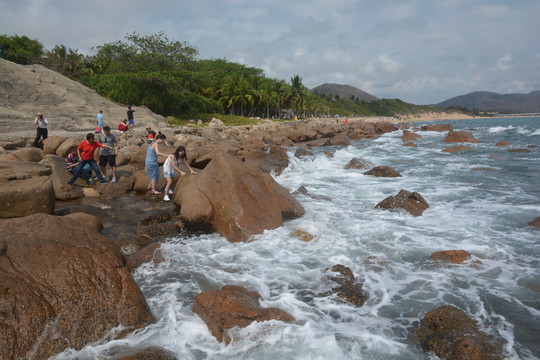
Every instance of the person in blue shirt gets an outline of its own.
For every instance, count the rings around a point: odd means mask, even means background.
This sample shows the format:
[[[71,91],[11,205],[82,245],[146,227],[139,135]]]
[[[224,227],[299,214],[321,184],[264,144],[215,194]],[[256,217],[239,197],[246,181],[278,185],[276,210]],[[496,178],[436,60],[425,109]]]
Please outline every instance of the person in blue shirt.
[[[97,115],[97,127],[96,132],[98,133],[102,132],[103,126],[104,126],[103,117],[103,111],[101,110],[99,110],[99,112]]]

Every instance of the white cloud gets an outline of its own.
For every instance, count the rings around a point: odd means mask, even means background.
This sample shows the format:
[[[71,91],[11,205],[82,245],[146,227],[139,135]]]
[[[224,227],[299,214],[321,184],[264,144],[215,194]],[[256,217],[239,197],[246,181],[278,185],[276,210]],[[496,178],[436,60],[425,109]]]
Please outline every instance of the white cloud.
[[[505,54],[504,56],[498,59],[495,66],[495,70],[507,71],[511,68],[510,65],[511,61],[512,63],[513,58],[512,54]]]

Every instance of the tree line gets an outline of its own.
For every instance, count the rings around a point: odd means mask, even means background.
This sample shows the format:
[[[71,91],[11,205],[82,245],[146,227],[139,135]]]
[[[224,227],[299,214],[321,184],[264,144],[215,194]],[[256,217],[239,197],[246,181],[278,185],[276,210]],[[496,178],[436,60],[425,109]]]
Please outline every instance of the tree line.
[[[198,59],[198,50],[188,43],[170,39],[162,32],[146,36],[135,33],[125,35],[125,40],[108,43],[93,48],[95,55],[88,55],[59,44],[47,51],[39,41],[16,35],[12,36],[0,35],[0,57],[21,64],[40,64],[97,91],[100,95],[118,103],[143,105],[163,116],[183,119],[208,116],[214,114],[281,119],[300,117],[341,115],[345,116],[362,115],[393,116],[397,113],[408,113],[420,111],[423,107],[405,103],[398,99],[385,99],[367,102],[354,97],[344,97],[313,93],[304,85],[299,75],[291,76],[289,84],[285,80],[268,78],[261,69],[232,62],[225,59]]]

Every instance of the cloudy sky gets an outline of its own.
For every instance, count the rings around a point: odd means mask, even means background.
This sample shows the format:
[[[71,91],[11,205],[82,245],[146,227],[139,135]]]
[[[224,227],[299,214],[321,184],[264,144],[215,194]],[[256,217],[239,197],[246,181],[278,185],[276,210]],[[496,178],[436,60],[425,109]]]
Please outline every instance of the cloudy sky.
[[[297,73],[309,89],[326,82],[352,85],[381,98],[398,98],[414,104],[430,104],[475,91],[489,91],[501,93],[526,93],[540,89],[540,0],[241,0],[6,0],[0,0],[0,35],[23,35],[39,40],[48,50],[59,44],[92,55],[92,48],[107,43],[125,39],[125,35],[134,32],[146,36],[163,30],[170,40],[186,41],[200,51],[199,58],[222,58],[263,69],[268,77],[289,81]]]

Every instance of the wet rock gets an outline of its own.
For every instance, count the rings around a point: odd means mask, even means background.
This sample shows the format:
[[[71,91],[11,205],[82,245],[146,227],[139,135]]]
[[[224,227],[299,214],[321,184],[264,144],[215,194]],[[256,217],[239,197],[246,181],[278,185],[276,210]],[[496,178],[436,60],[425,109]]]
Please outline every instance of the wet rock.
[[[327,156],[328,158],[332,158],[334,157],[334,153],[333,153],[326,151],[325,150],[324,155]]]
[[[0,218],[6,218],[19,217],[42,212],[50,214],[53,212],[55,204],[55,194],[52,182],[49,177],[51,173],[51,168],[47,165],[31,162],[10,162],[0,161],[0,200]]]
[[[296,158],[307,157],[311,157],[315,156],[308,150],[304,148],[297,148],[294,155]]]
[[[514,149],[508,149],[507,151],[511,152],[522,153],[532,153],[533,151],[528,149],[518,148]]]
[[[486,334],[479,331],[478,327],[475,322],[471,319],[461,310],[453,306],[448,305],[439,307],[425,314],[416,335],[421,347],[424,351],[434,353],[441,359],[470,360],[493,360],[502,359],[500,346],[494,344],[492,339]]]
[[[0,221],[6,248],[5,253],[0,258],[0,312],[4,318],[0,331],[0,359],[32,358],[45,359],[68,348],[80,349],[87,344],[99,340],[112,329],[121,325],[124,329],[110,336],[119,337],[154,322],[153,316],[139,288],[123,264],[112,244],[98,232],[90,228],[82,229],[80,223],[70,218],[43,214],[36,214],[27,217]]]
[[[82,225],[83,228],[87,229],[91,229],[97,232],[101,232],[103,229],[103,225],[102,223],[96,216],[80,212],[81,213],[76,213],[65,215],[66,218],[70,218],[78,222]]]
[[[302,186],[300,187],[291,194],[296,195],[300,195],[298,194],[304,195],[317,200],[330,201],[332,200],[330,198],[323,195],[319,195],[313,194],[307,190],[304,186]]]
[[[409,142],[405,143],[401,146],[412,147],[418,147],[416,146],[418,145],[413,142]]]
[[[292,236],[296,238],[305,242],[308,242],[312,240],[315,236],[305,231],[296,229],[296,230],[293,231]]]
[[[380,209],[391,209],[400,208],[405,210],[415,216],[421,216],[424,210],[430,207],[429,206],[423,197],[419,193],[415,192],[410,192],[405,190],[401,190],[397,195],[388,197],[376,205],[375,208]]]
[[[375,133],[379,134],[382,133],[386,133],[396,131],[398,130],[398,126],[397,128],[393,123],[385,122],[376,122],[374,125],[374,129]]]
[[[464,131],[450,131],[447,135],[445,139],[443,140],[444,142],[453,143],[461,143],[465,142],[472,143],[479,143],[479,139],[478,141],[471,133]]]
[[[436,131],[440,132],[453,131],[453,128],[451,124],[439,124],[437,125],[422,125],[420,129],[422,131]]]
[[[464,250],[449,250],[445,251],[440,251],[432,253],[430,259],[435,260],[453,263],[462,263],[467,260],[471,258],[471,254]]]
[[[344,169],[348,170],[349,169],[370,169],[374,167],[374,164],[366,160],[357,158],[353,158],[345,165]]]
[[[286,322],[291,322],[295,320],[293,316],[282,310],[277,308],[262,308],[259,304],[260,295],[256,292],[238,286],[226,285],[220,290],[207,291],[197,295],[194,300],[192,311],[199,315],[209,328],[212,334],[219,342],[223,341],[224,334],[227,330],[237,326],[241,328],[245,327],[255,321],[259,321],[278,320]]]
[[[190,175],[184,176],[178,181],[174,190],[174,203],[180,206],[180,218],[187,223],[205,229],[213,229],[225,237],[231,242],[248,241],[251,235],[262,233],[266,229],[273,229],[281,226],[284,220],[296,218],[304,214],[304,208],[287,190],[280,185],[266,172],[255,167],[248,165],[237,158],[225,153],[220,153],[210,162],[206,168],[197,175]]]
[[[148,189],[149,183],[149,179],[147,174],[145,170],[140,170],[135,172],[134,176],[135,180],[134,182],[133,189],[134,190],[139,193],[143,193],[149,191]],[[156,185],[156,189],[160,189],[166,186],[166,181],[163,175],[163,170],[160,166],[160,176],[158,181]]]
[[[306,142],[306,146],[328,146],[332,145],[332,140],[327,138],[323,138],[323,139],[314,140]]]
[[[509,146],[514,145],[511,142],[507,141],[501,141],[497,143],[496,142],[496,146]]]
[[[136,234],[139,235],[147,236],[153,239],[177,236],[183,228],[183,222],[178,222],[176,223],[165,223],[153,224],[145,226],[139,226],[136,230]]]
[[[390,167],[388,166],[378,166],[364,173],[364,175],[367,175],[379,177],[401,177],[401,174],[396,171]]]
[[[532,226],[539,228],[540,228],[540,217],[538,217],[536,218],[527,225]]]
[[[340,274],[337,276],[331,277],[330,280],[331,280],[340,286],[334,288],[330,291],[319,295],[321,296],[328,296],[334,294],[345,301],[357,307],[362,306],[369,298],[363,289],[363,285],[357,282],[351,269],[340,264],[337,264],[332,267],[331,271]]]
[[[107,358],[111,360],[178,360],[178,357],[172,352],[161,347],[153,346],[149,346],[151,347],[140,348],[124,347],[111,349],[106,352]]]
[[[404,131],[402,137],[402,141],[405,142],[411,142],[416,140],[422,137],[421,135],[408,131]]]
[[[448,153],[450,153],[462,151],[466,151],[471,150],[471,148],[467,146],[461,145],[443,149],[441,152]]]
[[[343,134],[337,134],[339,135],[335,135],[332,139],[332,145],[337,146],[349,146],[351,143],[350,139],[347,135]]]
[[[155,263],[160,263],[165,261],[161,251],[161,242],[154,242],[150,244],[133,253],[125,255],[124,259],[126,267],[130,272],[134,272],[140,266],[153,260]]]
[[[112,242],[120,254],[124,259],[129,256],[134,254],[153,243],[152,238],[148,236],[138,235],[123,232],[118,234],[116,238]]]
[[[498,169],[489,167],[474,167],[472,168],[471,169],[471,170],[476,171],[498,171]]]

